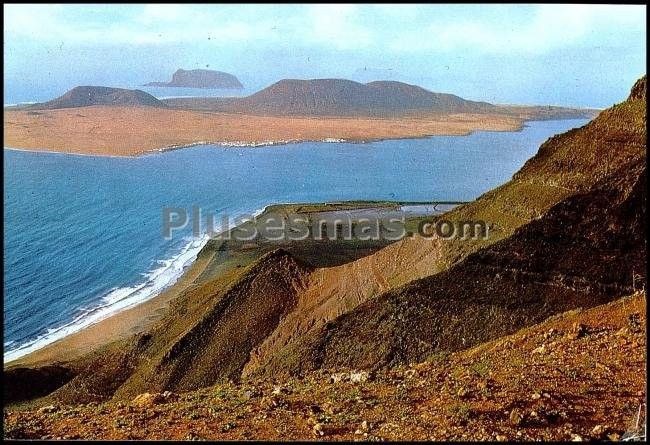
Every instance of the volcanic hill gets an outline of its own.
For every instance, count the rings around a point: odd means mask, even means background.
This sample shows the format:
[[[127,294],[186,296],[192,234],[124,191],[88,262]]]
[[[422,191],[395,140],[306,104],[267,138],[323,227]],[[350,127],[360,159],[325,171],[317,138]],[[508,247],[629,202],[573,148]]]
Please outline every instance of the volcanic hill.
[[[34,109],[52,109],[86,107],[99,105],[116,106],[139,106],[160,107],[164,108],[168,106],[153,96],[143,91],[99,86],[79,86],[70,90],[63,95],[50,101],[31,105],[27,108]]]

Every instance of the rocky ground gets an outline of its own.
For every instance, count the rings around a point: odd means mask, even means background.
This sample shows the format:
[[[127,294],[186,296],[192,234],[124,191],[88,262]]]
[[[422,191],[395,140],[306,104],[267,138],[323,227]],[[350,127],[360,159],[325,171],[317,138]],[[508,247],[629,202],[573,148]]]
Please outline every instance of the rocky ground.
[[[341,370],[324,370],[301,377],[280,381],[269,379],[222,384],[190,393],[141,394],[128,403],[111,403],[70,406],[52,405],[35,408],[9,408],[4,411],[4,438],[17,439],[192,439],[423,440],[620,440],[638,432],[637,425],[645,425],[646,373],[646,293],[639,293],[589,310],[575,310],[552,318],[543,323],[471,349],[451,354],[435,353],[425,362],[376,372]]]

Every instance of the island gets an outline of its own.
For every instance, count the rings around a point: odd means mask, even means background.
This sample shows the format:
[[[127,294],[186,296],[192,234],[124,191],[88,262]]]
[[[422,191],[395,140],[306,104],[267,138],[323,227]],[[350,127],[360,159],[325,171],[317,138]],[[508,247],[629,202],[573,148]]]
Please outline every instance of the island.
[[[236,76],[228,73],[214,70],[199,69],[189,70],[179,69],[173,74],[171,82],[149,82],[143,86],[166,87],[201,88],[202,89],[242,89],[243,86]]]
[[[234,146],[259,146],[311,141],[338,142],[365,142],[384,139],[427,137],[437,135],[465,135],[477,130],[492,131],[517,131],[529,120],[593,118],[599,110],[544,106],[506,106],[468,100],[452,94],[432,92],[415,85],[391,81],[372,82],[364,84],[344,79],[317,79],[305,80],[283,79],[249,96],[238,98],[210,98],[202,97],[159,99],[141,91],[86,86],[75,88],[57,99],[27,106],[5,107],[4,120],[5,148],[40,150],[96,155],[131,156],[201,144],[220,144]]]

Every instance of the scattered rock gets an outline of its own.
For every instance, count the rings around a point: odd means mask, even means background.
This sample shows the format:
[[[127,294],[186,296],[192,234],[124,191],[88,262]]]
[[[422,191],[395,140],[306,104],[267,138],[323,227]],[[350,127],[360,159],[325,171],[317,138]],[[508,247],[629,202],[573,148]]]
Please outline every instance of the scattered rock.
[[[170,391],[164,391],[162,394],[162,398],[163,398],[165,402],[170,402],[178,400],[178,395],[173,393]]]
[[[144,393],[137,396],[131,401],[131,406],[140,407],[149,407],[170,401],[177,396],[167,390],[165,393]]]
[[[228,422],[221,426],[221,432],[226,432],[236,427],[236,424],[232,422]]]
[[[404,376],[408,379],[412,378],[417,376],[418,374],[417,370],[413,369],[411,369],[406,371],[405,370]]]
[[[280,386],[275,386],[272,392],[272,395],[278,395],[289,392],[287,389]]]
[[[51,413],[55,412],[59,410],[59,407],[55,405],[47,405],[49,406],[45,406],[38,409],[38,413],[41,414],[47,413]]]
[[[191,441],[200,441],[204,440],[202,437],[193,432],[188,432],[184,439],[184,440]]]
[[[642,331],[641,319],[641,315],[637,312],[633,313],[628,316],[628,326],[631,332],[634,333],[638,333]]]
[[[587,335],[588,333],[587,327],[581,323],[575,323],[572,328],[570,332],[567,335],[569,339],[574,340],[581,338]]]
[[[458,397],[463,398],[468,396],[470,392],[467,388],[463,387],[462,387],[458,389],[457,395]]]
[[[602,436],[606,429],[606,427],[602,425],[599,424],[594,427],[591,432],[593,435],[598,437]]]
[[[361,371],[357,372],[350,372],[349,378],[351,383],[362,383],[367,381],[370,379],[370,375],[368,372],[364,371]]]
[[[282,398],[278,396],[266,396],[261,399],[260,406],[264,409],[272,409],[278,407],[282,405]]]
[[[549,331],[544,334],[544,338],[547,339],[552,337],[558,334],[558,332],[555,328],[551,328]]]
[[[309,407],[309,411],[311,415],[317,415],[322,413],[324,411],[317,405],[310,405]]]
[[[322,436],[325,434],[323,426],[321,423],[316,423],[313,427],[313,433],[317,436]]]
[[[346,381],[350,378],[348,373],[340,372],[342,373],[335,373],[330,376],[330,383],[337,383],[341,382]]]
[[[628,327],[622,327],[622,328],[618,330],[615,334],[617,336],[624,336],[629,334],[629,330]]]
[[[348,439],[365,440],[407,438],[438,440],[570,440],[574,441],[627,440],[622,428],[627,419],[621,408],[645,396],[640,376],[631,373],[622,401],[620,397],[623,385],[609,377],[626,365],[642,363],[643,353],[639,350],[617,348],[618,341],[624,337],[631,343],[637,339],[645,347],[644,337],[629,333],[622,337],[615,335],[617,329],[594,322],[589,324],[587,338],[580,341],[567,341],[568,328],[557,332],[542,329],[525,344],[516,343],[513,355],[497,362],[492,377],[466,371],[476,360],[461,353],[449,360],[450,369],[427,364],[428,368],[418,365],[375,371],[372,384],[360,383],[371,379],[371,373],[359,370],[336,373],[324,370],[312,375],[277,381],[252,380],[198,392],[176,395],[169,391],[141,394],[125,404],[112,403],[51,406],[3,412],[10,438],[105,438],[115,434],[122,438],[141,439],[152,434],[152,426],[178,438],[197,439],[222,431],[224,438],[258,439],[255,424],[265,419],[275,427],[269,434],[299,433],[313,440]],[[601,404],[593,404],[587,408],[580,396],[592,396],[586,392],[594,382],[614,382],[611,393],[606,393]],[[544,348],[550,357],[529,354],[534,347]],[[184,401],[176,406],[157,405],[177,398]],[[618,414],[608,417],[606,405],[615,406]],[[420,399],[428,409],[413,409]],[[552,339],[539,341],[546,331]],[[573,331],[579,333],[586,329],[577,326]],[[327,381],[347,382],[335,386]],[[578,372],[586,362],[585,373]],[[254,397],[254,402],[242,402]]]
[[[523,421],[523,417],[522,413],[516,408],[511,411],[509,418],[511,424],[516,426],[520,425]]]
[[[596,364],[596,368],[599,369],[600,369],[608,373],[610,372],[610,368],[604,364],[603,363],[597,362]]]
[[[323,405],[323,409],[327,414],[331,416],[336,414],[340,412],[340,409],[332,403],[330,402],[325,402]]]

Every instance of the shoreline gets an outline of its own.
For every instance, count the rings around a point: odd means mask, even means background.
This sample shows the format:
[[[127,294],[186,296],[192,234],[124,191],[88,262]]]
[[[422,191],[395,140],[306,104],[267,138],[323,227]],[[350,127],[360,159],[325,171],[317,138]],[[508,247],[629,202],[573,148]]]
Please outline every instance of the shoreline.
[[[94,106],[90,107],[47,110],[32,114],[26,111],[4,109],[4,147],[29,151],[77,154],[96,156],[134,157],[201,145],[217,145],[225,147],[259,147],[307,142],[334,143],[367,143],[385,140],[427,138],[437,136],[465,136],[477,131],[511,132],[520,131],[528,120],[535,120],[535,116],[525,116],[510,114],[465,114],[431,115],[385,118],[355,117],[267,116],[245,115],[165,109]]]
[[[336,143],[357,144],[362,145],[391,140],[426,139],[436,137],[464,137],[479,132],[501,133],[510,132],[519,132],[523,130],[526,122],[532,122],[536,120],[527,120],[522,122],[519,127],[511,130],[497,130],[483,129],[469,130],[465,133],[461,134],[431,134],[425,135],[352,140],[354,139],[340,139],[336,138],[281,140],[272,140],[255,142],[223,141],[198,141],[185,144],[160,147],[130,155],[99,154],[32,148],[24,148],[4,146],[3,149],[12,151],[36,153],[59,154],[77,156],[130,159],[194,147],[215,145],[220,147],[238,149],[293,145],[303,143]]]
[[[156,148],[130,155],[82,153],[71,151],[3,146],[4,150],[33,153],[41,153],[93,157],[131,159],[199,146],[208,146],[213,145],[226,148],[258,148],[262,147],[291,145],[303,143],[341,143],[362,145],[391,140],[426,139],[436,137],[462,137],[471,135],[478,132],[497,133],[522,132],[528,122],[535,122],[548,121],[549,119],[528,119],[522,120],[518,128],[508,129],[473,129],[461,134],[431,134],[382,138],[352,139],[331,138],[315,139],[274,140],[249,142],[237,141],[203,141],[191,142],[186,144],[174,145]],[[556,119],[557,121],[572,120],[573,119]]]
[[[143,274],[146,280],[113,288],[84,310],[83,306],[77,309],[83,313],[75,316],[68,321],[47,329],[46,333],[40,335],[34,339],[20,343],[18,347],[8,351],[3,351],[3,358],[6,363],[11,363],[85,330],[105,321],[118,314],[127,311],[149,301],[159,295],[174,287],[176,283],[181,282],[198,258],[210,238],[204,237],[189,239],[186,245],[171,256],[157,262],[153,264],[169,263],[163,267],[153,267]]]
[[[23,148],[11,147],[7,146],[3,146],[4,150],[20,152],[35,153],[53,154],[62,155],[79,156],[84,157],[92,157],[113,158],[126,159],[135,158],[143,155],[134,156],[118,155],[112,155],[108,154],[104,155],[82,153],[61,151],[57,151],[45,149]]]
[[[4,361],[4,370],[19,367],[34,367],[57,363],[62,364],[73,361],[110,343],[127,338],[148,329],[164,316],[172,302],[194,286],[204,284],[198,279],[212,266],[217,254],[213,249],[206,249],[210,242],[209,238],[197,253],[195,258],[182,272],[177,280],[150,297],[125,308],[112,313],[101,319],[18,357]],[[303,207],[309,207],[308,213],[331,212],[347,212],[353,210],[381,209],[392,206],[406,207],[410,205],[437,204],[461,204],[465,202],[435,202],[377,201],[341,201],[310,203],[270,203],[252,213],[256,217],[268,211],[286,210],[291,209],[300,213]],[[227,231],[234,230],[236,225],[227,229]]]
[[[4,361],[4,369],[25,366],[40,366],[53,363],[63,363],[76,359],[105,345],[143,331],[152,325],[162,317],[171,302],[183,292],[195,285],[195,281],[208,266],[214,255],[201,256],[202,248],[197,257],[183,272],[181,276],[172,284],[151,297],[123,310],[118,311],[100,320],[19,357],[8,361]],[[60,359],[65,356],[65,360]]]

